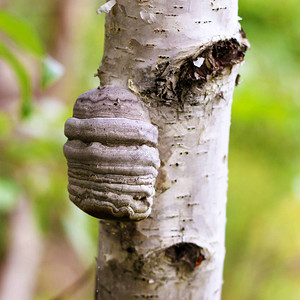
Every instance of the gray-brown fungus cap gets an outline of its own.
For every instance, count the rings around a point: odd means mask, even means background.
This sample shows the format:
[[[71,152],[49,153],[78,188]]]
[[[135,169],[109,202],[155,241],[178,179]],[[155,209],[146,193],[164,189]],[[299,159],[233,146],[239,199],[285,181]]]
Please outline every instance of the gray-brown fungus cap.
[[[160,164],[159,155],[157,148],[158,132],[157,127],[151,124],[147,108],[136,96],[127,90],[113,87],[105,87],[91,90],[81,95],[77,100],[74,106],[73,117],[67,120],[65,126],[65,135],[69,138],[64,147],[64,151],[68,164],[69,183],[68,188],[70,199],[80,208],[89,214],[98,218],[119,220],[138,221],[149,216],[155,191],[154,186]]]

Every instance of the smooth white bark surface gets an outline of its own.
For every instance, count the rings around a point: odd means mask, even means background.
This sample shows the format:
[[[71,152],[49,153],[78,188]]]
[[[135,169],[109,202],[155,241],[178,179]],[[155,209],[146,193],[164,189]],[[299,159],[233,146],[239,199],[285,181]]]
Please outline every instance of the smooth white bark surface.
[[[116,86],[130,89],[138,95],[149,108],[152,123],[159,127],[159,149],[161,162],[152,212],[149,218],[137,223],[122,223],[111,221],[100,221],[99,251],[96,294],[96,299],[175,299],[218,300],[221,296],[223,262],[225,253],[224,242],[226,216],[227,164],[231,103],[238,67],[234,59],[218,75],[208,74],[204,80],[194,80],[189,86],[189,74],[183,76],[184,64],[190,60],[199,70],[203,64],[211,64],[206,50],[216,42],[234,39],[240,44],[247,43],[241,36],[237,12],[237,0],[211,0],[167,0],[137,1],[119,0],[107,16],[105,54],[98,72],[102,86]],[[184,243],[192,244],[194,250],[200,249],[202,258],[195,264],[195,259],[191,264],[191,251],[184,252]],[[176,260],[167,249],[178,244],[182,246]],[[224,46],[220,47],[220,51],[231,52]],[[217,71],[219,67],[218,61],[212,68]],[[194,73],[190,76],[198,78]]]

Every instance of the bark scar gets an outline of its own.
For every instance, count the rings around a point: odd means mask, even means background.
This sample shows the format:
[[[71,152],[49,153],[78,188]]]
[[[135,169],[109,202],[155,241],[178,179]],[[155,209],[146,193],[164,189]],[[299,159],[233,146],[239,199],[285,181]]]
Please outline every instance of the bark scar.
[[[206,83],[214,78],[220,76],[225,68],[232,68],[232,66],[243,61],[248,47],[247,43],[241,43],[235,38],[225,40],[221,40],[214,43],[201,50],[196,54],[188,57],[178,62],[167,60],[160,63],[156,68],[156,72],[155,87],[153,91],[146,91],[145,94],[148,94],[152,92],[161,99],[162,104],[170,105],[174,102],[178,104],[180,108],[184,109],[184,98],[187,92],[191,90],[194,87],[201,88]]]

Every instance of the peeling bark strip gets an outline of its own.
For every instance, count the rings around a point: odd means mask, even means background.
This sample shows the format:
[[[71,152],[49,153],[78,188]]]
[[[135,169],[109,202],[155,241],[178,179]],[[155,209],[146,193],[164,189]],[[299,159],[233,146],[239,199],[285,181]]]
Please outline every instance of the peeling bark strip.
[[[152,212],[148,218],[136,223],[100,220],[99,248],[96,290],[96,299],[152,299],[217,300],[221,298],[223,263],[225,253],[224,242],[226,215],[227,165],[231,102],[239,65],[243,60],[248,44],[238,22],[237,0],[217,0],[213,1],[199,0],[118,0],[106,17],[106,36],[104,56],[98,74],[102,86],[112,86],[128,89],[140,97],[149,111],[151,122],[159,128],[158,146],[161,163],[155,187]]]

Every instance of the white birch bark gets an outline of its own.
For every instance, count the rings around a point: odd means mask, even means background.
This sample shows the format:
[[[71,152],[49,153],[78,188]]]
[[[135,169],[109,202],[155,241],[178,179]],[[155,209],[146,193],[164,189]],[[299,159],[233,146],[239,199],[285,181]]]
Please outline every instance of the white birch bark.
[[[216,300],[221,298],[223,263],[225,253],[224,240],[226,218],[227,162],[231,104],[239,64],[243,59],[247,42],[242,36],[238,19],[238,7],[237,0],[117,0],[106,19],[106,39],[104,56],[99,71],[101,86],[115,86],[129,89],[141,97],[150,110],[151,122],[159,127],[159,148],[161,163],[152,212],[148,219],[135,223],[124,223],[112,221],[100,221],[99,250],[96,289],[96,299],[175,299]],[[232,42],[236,47],[231,48]],[[206,63],[207,68],[202,67]]]

